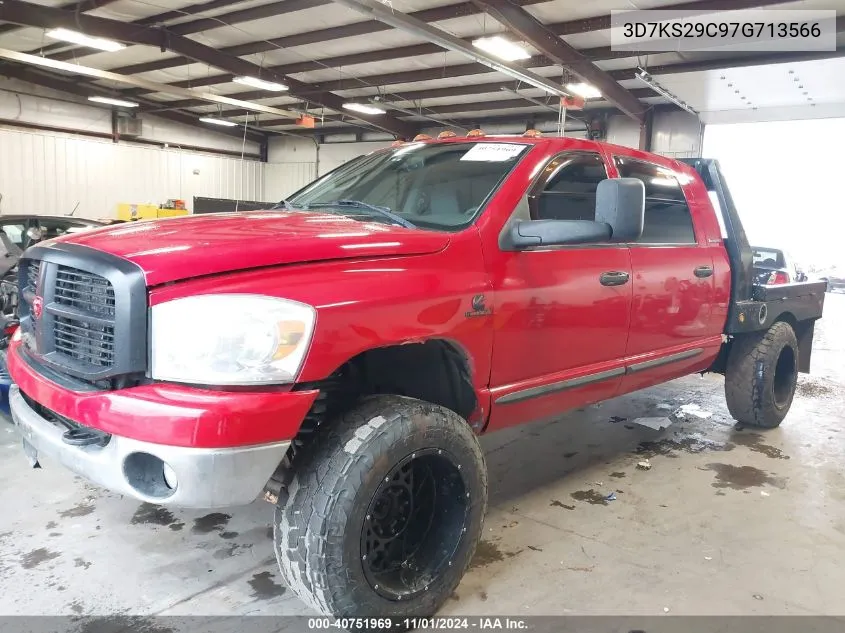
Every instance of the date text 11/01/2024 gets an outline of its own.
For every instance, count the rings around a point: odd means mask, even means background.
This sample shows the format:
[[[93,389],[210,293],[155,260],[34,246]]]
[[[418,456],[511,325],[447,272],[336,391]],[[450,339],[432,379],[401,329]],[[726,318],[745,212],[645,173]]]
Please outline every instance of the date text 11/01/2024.
[[[509,617],[483,617],[440,617],[418,618],[386,618],[382,617],[366,618],[308,618],[308,630],[327,630],[331,629],[348,630],[389,630],[393,629],[412,630],[527,630],[528,625],[525,619]]]

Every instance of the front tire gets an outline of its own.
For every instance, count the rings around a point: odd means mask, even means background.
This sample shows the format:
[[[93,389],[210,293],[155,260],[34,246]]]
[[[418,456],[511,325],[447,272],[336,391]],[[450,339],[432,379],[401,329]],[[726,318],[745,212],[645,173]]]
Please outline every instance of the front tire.
[[[787,322],[775,322],[765,333],[740,335],[734,340],[728,359],[725,377],[725,393],[729,412],[741,424],[766,428],[778,427],[790,409],[797,385],[798,365],[798,345],[794,330]]]
[[[275,511],[274,545],[281,572],[288,585],[306,604],[323,614],[341,617],[423,617],[433,615],[454,591],[469,564],[481,532],[487,497],[487,478],[483,455],[473,431],[459,415],[443,407],[400,396],[373,396],[329,424],[293,459],[292,478]]]

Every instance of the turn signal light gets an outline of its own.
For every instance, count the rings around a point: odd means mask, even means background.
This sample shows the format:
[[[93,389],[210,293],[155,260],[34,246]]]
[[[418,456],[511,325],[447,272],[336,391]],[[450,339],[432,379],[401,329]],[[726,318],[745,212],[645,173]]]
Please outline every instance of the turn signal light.
[[[473,129],[468,132],[466,136],[468,138],[477,137],[481,137],[485,136],[485,133],[480,129]]]
[[[542,132],[538,130],[534,129],[529,129],[524,132],[522,136],[524,137],[531,138],[538,138],[542,136]]]
[[[430,140],[433,138],[429,135],[425,134],[417,134],[413,139],[414,142],[421,141]]]
[[[447,130],[439,133],[437,137],[439,139],[452,138],[457,136],[458,135],[454,132]]]

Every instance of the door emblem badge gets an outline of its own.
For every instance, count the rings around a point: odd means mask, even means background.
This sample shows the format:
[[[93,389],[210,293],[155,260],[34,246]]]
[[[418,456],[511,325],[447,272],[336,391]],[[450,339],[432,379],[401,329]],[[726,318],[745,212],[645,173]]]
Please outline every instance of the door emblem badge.
[[[42,315],[43,309],[43,300],[41,296],[36,295],[33,299],[31,307],[32,312],[32,316],[36,319],[40,319]]]
[[[485,300],[485,296],[482,294],[478,294],[473,297],[471,301],[471,310],[465,313],[466,318],[487,316],[492,314],[492,309],[486,307]]]

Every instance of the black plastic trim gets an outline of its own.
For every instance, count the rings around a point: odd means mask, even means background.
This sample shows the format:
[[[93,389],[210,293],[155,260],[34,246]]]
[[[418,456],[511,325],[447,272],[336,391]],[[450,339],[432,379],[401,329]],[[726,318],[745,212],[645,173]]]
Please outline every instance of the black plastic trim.
[[[522,390],[501,396],[495,400],[495,404],[509,404],[557,392],[582,386],[607,379],[624,375],[626,370],[622,367],[575,378],[561,381],[537,387]]]
[[[627,366],[626,373],[629,374],[647,370],[664,365],[695,357],[703,353],[703,349],[696,348],[654,359],[633,364]]]
[[[43,367],[48,367],[59,373],[87,381],[95,382],[132,374],[144,374],[147,364],[147,292],[144,272],[139,266],[123,258],[78,244],[60,242],[35,245],[28,249],[21,261],[19,283],[21,288],[27,287],[26,271],[30,261],[38,260],[42,262],[38,287],[44,302],[43,310],[38,327],[34,326],[29,304],[22,301],[20,309],[22,335],[28,342],[28,350],[38,372],[44,373]],[[53,335],[54,331],[53,322],[56,316],[75,311],[54,303],[56,271],[59,265],[68,266],[103,277],[111,283],[115,296],[114,341],[114,362],[112,366],[100,368],[76,361],[56,350]],[[90,322],[102,322],[94,315],[85,315]]]
[[[92,392],[103,391],[92,384],[72,377],[64,373],[57,372],[45,364],[37,362],[23,346],[17,347],[17,353],[22,361],[34,371],[38,373],[52,382],[72,391],[79,392]]]

